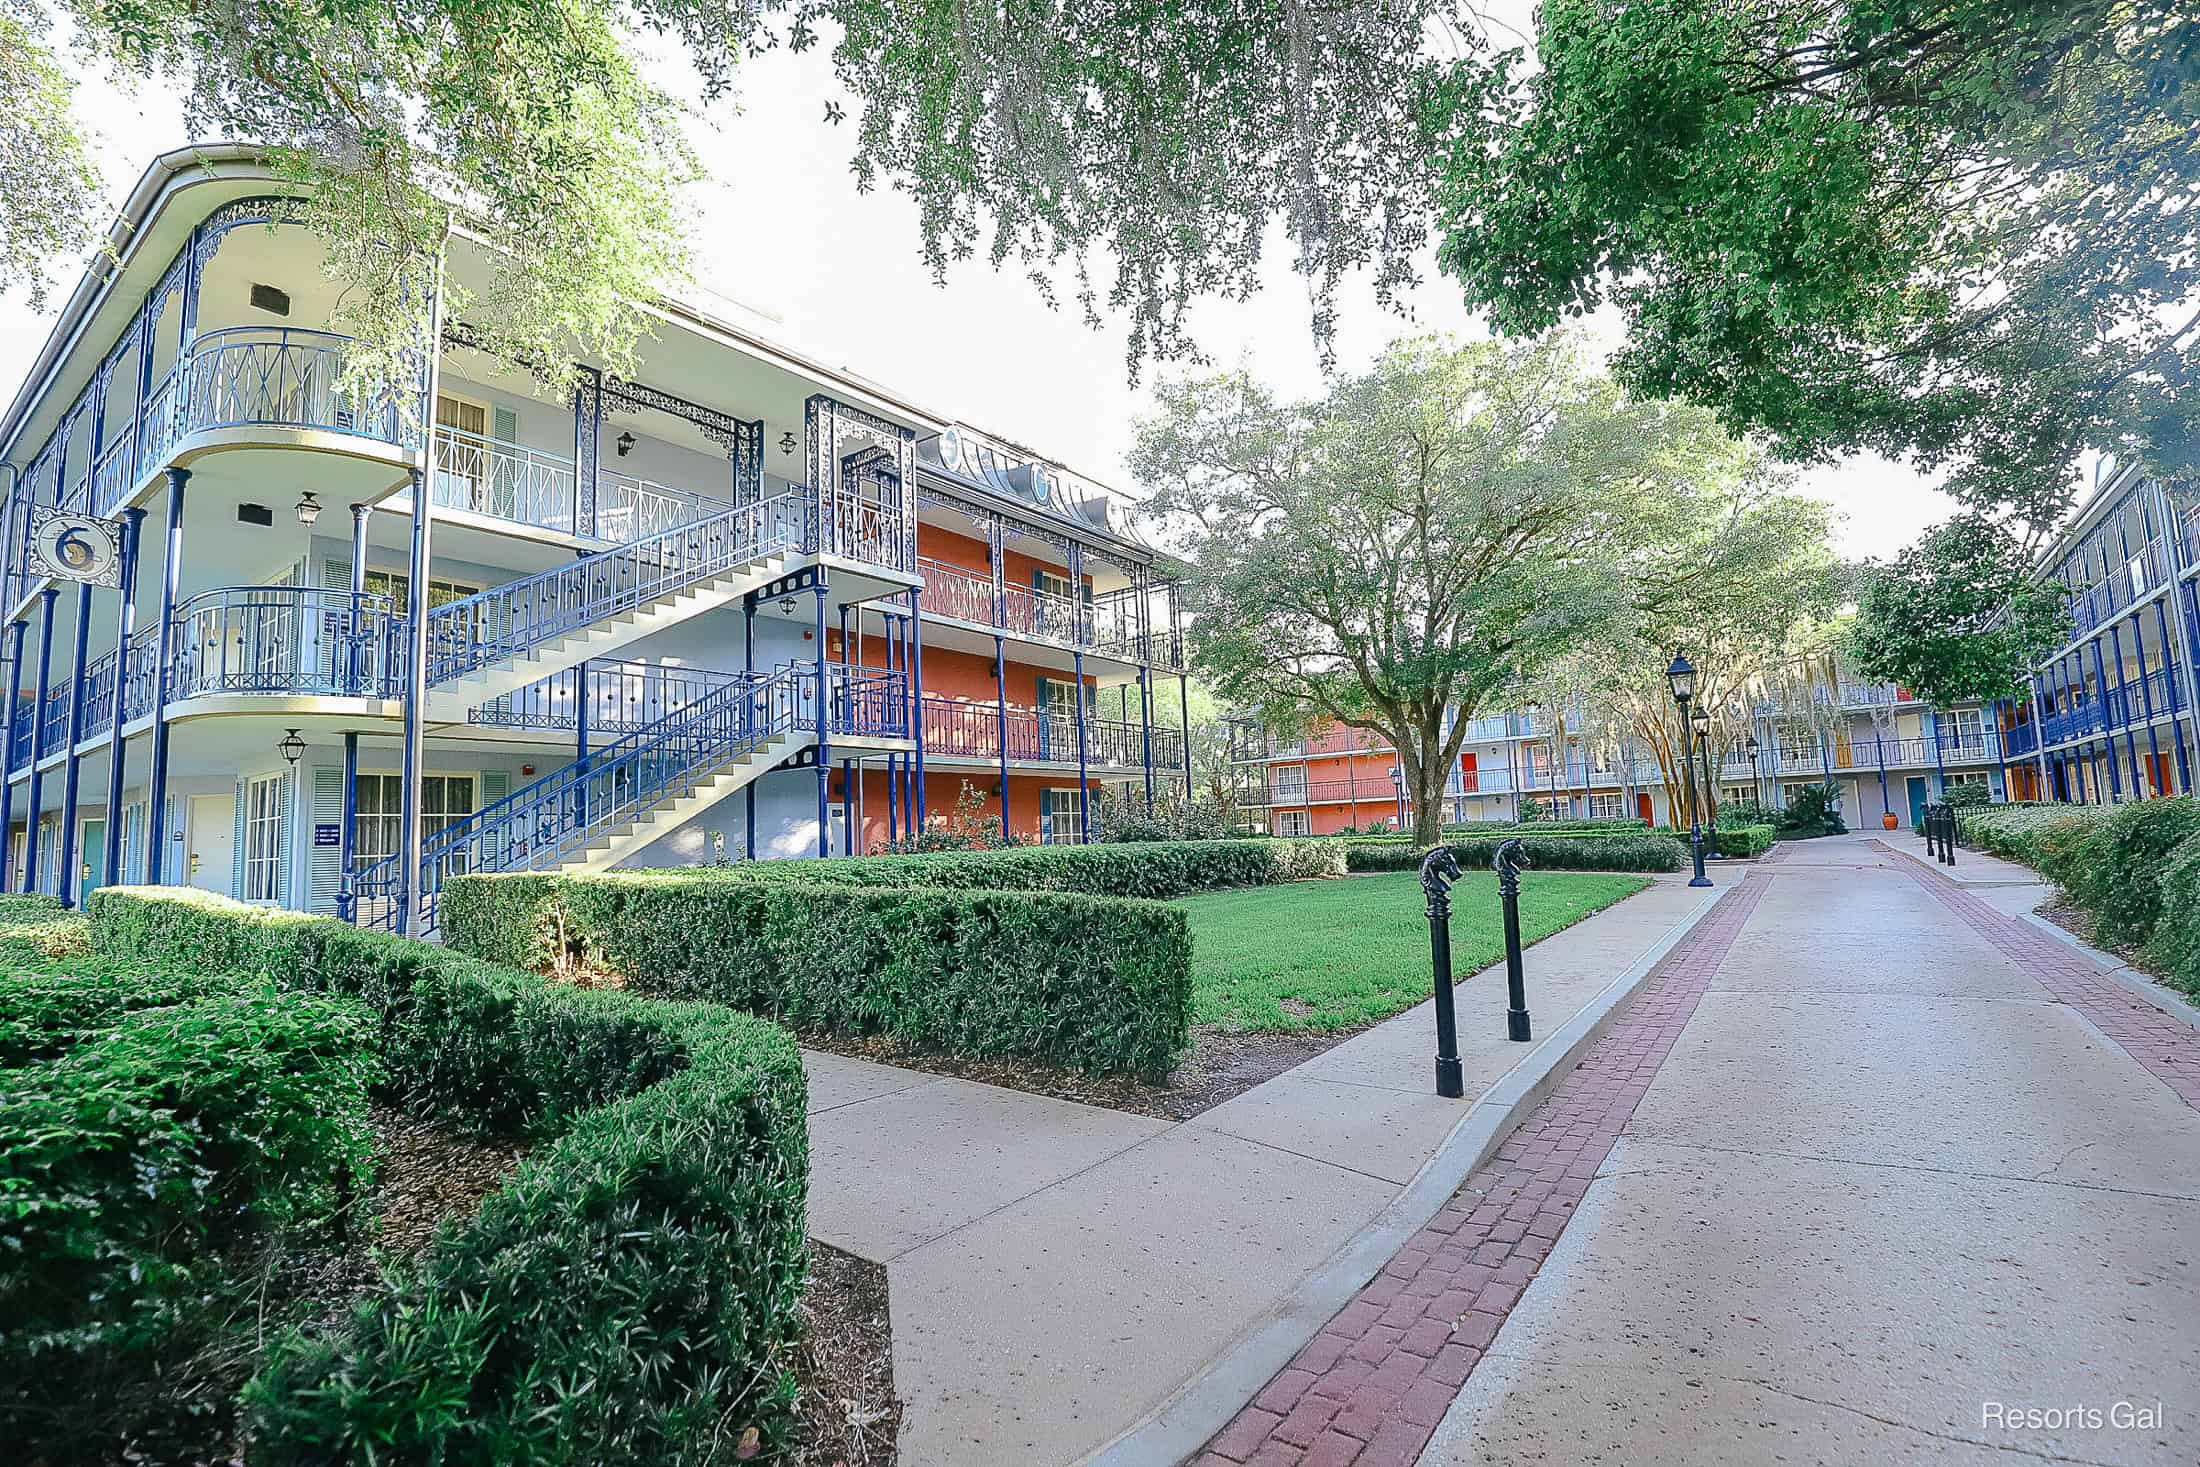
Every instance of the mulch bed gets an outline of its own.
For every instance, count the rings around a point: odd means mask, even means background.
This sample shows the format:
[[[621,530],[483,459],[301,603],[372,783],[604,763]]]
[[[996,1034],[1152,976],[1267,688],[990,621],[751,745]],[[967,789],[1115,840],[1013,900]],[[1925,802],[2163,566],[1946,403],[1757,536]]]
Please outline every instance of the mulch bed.
[[[812,1240],[809,1246],[809,1283],[803,1301],[807,1336],[796,1364],[798,1428],[794,1459],[808,1467],[891,1467],[897,1456],[902,1407],[894,1392],[886,1267]]]
[[[1166,1081],[1154,1084],[1127,1077],[1095,1077],[1073,1069],[1024,1059],[972,1059],[912,1048],[882,1036],[804,1034],[800,1040],[808,1047],[848,1057],[1009,1088],[1165,1120],[1188,1120],[1338,1045],[1365,1029],[1294,1033],[1244,1032],[1198,1025],[1193,1032],[1193,1047]]]

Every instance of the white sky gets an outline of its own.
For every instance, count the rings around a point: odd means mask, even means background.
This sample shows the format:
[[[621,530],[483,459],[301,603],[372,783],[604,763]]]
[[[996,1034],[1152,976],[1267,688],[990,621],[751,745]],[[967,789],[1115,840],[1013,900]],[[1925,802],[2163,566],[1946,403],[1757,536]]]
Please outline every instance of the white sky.
[[[714,179],[698,198],[697,283],[778,320],[776,333],[788,343],[906,393],[919,404],[1024,443],[1085,473],[1137,492],[1121,465],[1139,415],[1150,408],[1151,369],[1138,387],[1128,382],[1120,327],[1090,331],[1072,306],[1051,311],[1018,270],[996,273],[980,259],[953,268],[945,287],[934,285],[921,258],[914,206],[890,191],[859,195],[847,165],[854,123],[826,124],[825,100],[837,90],[822,49],[799,57],[782,49],[749,64],[737,105],[717,108],[699,146]],[[1217,364],[1244,362],[1259,376],[1289,393],[1312,393],[1321,383],[1304,291],[1288,268],[1288,245],[1278,235],[1269,251],[1271,286],[1250,303],[1209,303],[1193,316],[1194,334]],[[1906,468],[1867,458],[1807,473],[1805,486],[1840,509],[1839,548],[1848,555],[1890,556],[1947,511],[1948,502]],[[79,93],[79,109],[96,132],[110,196],[116,204],[152,157],[184,140],[178,108],[158,87],[127,94],[90,79]],[[1339,361],[1347,368],[1365,362],[1391,337],[1415,329],[1481,335],[1450,282],[1430,270],[1412,297],[1412,322],[1379,311],[1365,286],[1347,293],[1339,334]],[[0,298],[0,392],[13,394],[52,321],[30,313],[16,290]]]

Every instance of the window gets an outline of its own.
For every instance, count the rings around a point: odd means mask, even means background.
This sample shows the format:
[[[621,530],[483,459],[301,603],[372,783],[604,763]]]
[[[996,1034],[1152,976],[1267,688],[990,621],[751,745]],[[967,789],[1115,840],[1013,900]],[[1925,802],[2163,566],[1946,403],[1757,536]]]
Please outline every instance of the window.
[[[357,776],[354,869],[362,870],[374,862],[396,854],[400,843],[403,805],[403,776],[396,774],[362,774]],[[475,780],[472,775],[428,775],[422,779],[422,812],[423,840],[429,839],[449,825],[473,813]]]
[[[365,573],[363,584],[366,593],[386,596],[390,599],[394,612],[401,615],[409,604],[409,574],[371,569]],[[428,607],[430,611],[477,593],[482,588],[439,578],[431,578],[428,589]]]
[[[1279,812],[1277,818],[1277,834],[1286,837],[1311,835],[1309,813],[1304,810],[1289,810]]]
[[[1589,798],[1588,808],[1590,819],[1617,819],[1625,816],[1624,795],[1617,791],[1592,793]]]
[[[1078,843],[1081,837],[1081,826],[1078,807],[1078,791],[1074,788],[1047,788],[1042,792],[1041,837],[1042,844],[1061,844]]]
[[[281,881],[279,861],[282,818],[281,799],[284,776],[278,775],[250,781],[247,786],[244,835],[242,898],[248,901],[274,902],[279,899]]]

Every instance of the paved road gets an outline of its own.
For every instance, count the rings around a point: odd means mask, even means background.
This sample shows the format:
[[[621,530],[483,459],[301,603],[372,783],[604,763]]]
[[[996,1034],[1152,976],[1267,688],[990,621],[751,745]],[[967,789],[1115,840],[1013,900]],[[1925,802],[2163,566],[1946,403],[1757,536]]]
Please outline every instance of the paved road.
[[[1963,891],[1872,839],[1795,846],[1751,879],[1746,915],[1706,976],[1662,1059],[1637,1046],[1652,1072],[1575,1206],[1419,1457],[1425,1467],[1494,1463],[2196,1463],[2200,1446],[2200,1033],[2133,1000],[2074,952],[2014,916],[2039,895],[1989,880]],[[1546,1157],[1532,1122],[1514,1159],[1527,1168]],[[1372,1462],[1337,1443],[1328,1460]]]

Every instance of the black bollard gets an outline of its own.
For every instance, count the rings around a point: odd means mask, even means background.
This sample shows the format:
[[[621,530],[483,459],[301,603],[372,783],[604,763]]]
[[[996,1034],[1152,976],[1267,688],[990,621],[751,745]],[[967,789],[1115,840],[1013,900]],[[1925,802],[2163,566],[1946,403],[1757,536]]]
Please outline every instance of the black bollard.
[[[1430,924],[1437,1026],[1436,1091],[1441,1098],[1464,1098],[1463,1072],[1458,1050],[1449,935],[1449,885],[1462,874],[1450,847],[1439,845],[1425,855],[1420,866],[1420,878],[1427,900],[1427,917]]]
[[[1952,866],[1956,864],[1955,851],[1957,835],[1957,821],[1953,805],[1943,804],[1942,857],[1944,865]]]
[[[1939,828],[1938,809],[1937,805],[1927,804],[1923,812],[1923,826],[1926,840],[1928,860],[1937,862],[1939,857],[1938,842]]]
[[[1497,873],[1502,910],[1506,951],[1509,1008],[1507,1012],[1508,1038],[1513,1041],[1528,1041],[1531,1037],[1531,1023],[1525,1000],[1523,961],[1519,917],[1519,870],[1528,863],[1522,841],[1514,838],[1501,842],[1493,858],[1493,866]]]

